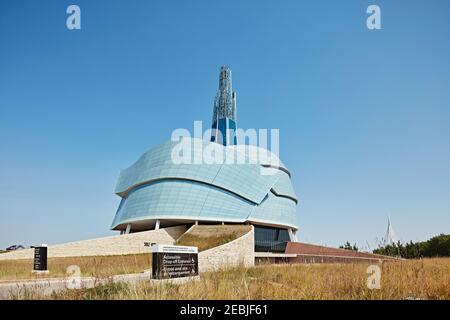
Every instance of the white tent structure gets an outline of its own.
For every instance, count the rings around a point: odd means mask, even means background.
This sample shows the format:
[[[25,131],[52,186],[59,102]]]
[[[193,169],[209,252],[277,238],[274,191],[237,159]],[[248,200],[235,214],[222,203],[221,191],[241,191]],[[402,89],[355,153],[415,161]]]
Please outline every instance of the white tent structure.
[[[396,244],[398,243],[399,239],[396,234],[392,226],[390,219],[390,217],[388,217],[388,224],[387,229],[385,235],[383,239],[383,245],[385,246],[389,245]]]

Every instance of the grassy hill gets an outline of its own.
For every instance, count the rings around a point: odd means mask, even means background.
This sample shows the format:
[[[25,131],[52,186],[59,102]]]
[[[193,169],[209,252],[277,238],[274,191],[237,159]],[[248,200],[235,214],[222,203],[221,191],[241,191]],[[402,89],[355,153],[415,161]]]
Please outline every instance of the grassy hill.
[[[177,245],[190,246],[196,246],[200,252],[232,241],[246,234],[251,230],[251,226],[245,225],[198,225],[193,227],[190,231],[182,235],[176,242]]]

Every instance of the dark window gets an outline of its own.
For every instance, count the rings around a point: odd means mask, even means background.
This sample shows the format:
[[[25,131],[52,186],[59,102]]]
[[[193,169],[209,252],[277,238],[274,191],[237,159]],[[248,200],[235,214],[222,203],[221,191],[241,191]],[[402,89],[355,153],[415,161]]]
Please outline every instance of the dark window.
[[[285,252],[286,243],[290,241],[288,230],[284,229],[258,226],[254,226],[255,230],[255,252]]]

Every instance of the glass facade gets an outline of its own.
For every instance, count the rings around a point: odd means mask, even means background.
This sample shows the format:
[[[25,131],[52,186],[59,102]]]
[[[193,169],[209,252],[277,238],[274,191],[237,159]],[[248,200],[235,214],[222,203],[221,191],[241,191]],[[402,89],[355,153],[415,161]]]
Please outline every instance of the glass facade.
[[[237,145],[236,124],[234,120],[227,118],[223,118],[213,122],[212,128],[212,132],[211,141],[224,145]]]
[[[287,169],[281,162],[281,168],[275,175],[261,175],[261,163],[248,161],[251,148],[243,148],[239,146],[228,146],[216,145],[226,153],[242,153],[247,161],[243,164],[175,164],[171,157],[173,149],[177,142],[168,141],[143,154],[136,163],[121,172],[115,191],[122,199],[111,226],[115,230],[123,230],[128,223],[160,220],[209,221],[237,223],[249,222],[275,225],[296,230],[296,210],[297,198],[293,190]],[[189,139],[201,143],[206,148],[211,142],[195,139]]]
[[[290,240],[289,233],[287,229],[275,228],[269,227],[255,226],[255,252],[285,252],[286,244]]]
[[[258,251],[284,251],[285,244],[289,239],[288,229],[297,230],[296,221],[296,207],[298,200],[292,185],[290,172],[277,156],[266,149],[246,144],[237,145],[236,127],[237,129],[236,94],[232,88],[231,69],[221,66],[219,78],[219,86],[214,102],[211,141],[205,141],[198,139],[185,138],[181,141],[168,141],[146,152],[131,166],[121,172],[114,192],[122,198],[111,226],[112,230],[125,230],[128,224],[142,230],[155,225],[157,220],[162,223],[188,224],[198,220],[204,223],[224,222],[233,223],[246,223],[280,226],[276,228],[255,226],[255,246]],[[223,156],[223,161],[195,161],[199,159],[204,160],[204,150],[212,150]],[[190,161],[174,161],[174,155],[179,155],[180,148]]]

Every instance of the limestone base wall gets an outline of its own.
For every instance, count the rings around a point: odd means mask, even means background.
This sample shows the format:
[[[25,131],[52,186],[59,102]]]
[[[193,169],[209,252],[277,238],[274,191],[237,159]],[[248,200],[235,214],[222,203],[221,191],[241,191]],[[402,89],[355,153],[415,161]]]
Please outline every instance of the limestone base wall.
[[[251,230],[246,234],[232,241],[214,248],[203,251],[198,254],[199,264],[199,272],[217,271],[218,270],[238,266],[250,267],[254,266],[255,261],[254,244],[254,227],[252,226]]]
[[[176,226],[174,227],[164,228],[157,230],[153,230],[134,233],[79,241],[61,244],[51,245],[48,248],[48,257],[96,256],[109,255],[123,255],[128,254],[151,253],[151,247],[144,246],[144,242],[163,244],[174,244],[176,240],[187,230],[187,226]],[[0,254],[0,260],[33,259],[34,255],[34,249],[24,249],[11,252]]]

